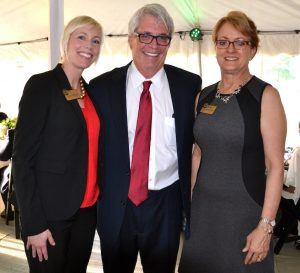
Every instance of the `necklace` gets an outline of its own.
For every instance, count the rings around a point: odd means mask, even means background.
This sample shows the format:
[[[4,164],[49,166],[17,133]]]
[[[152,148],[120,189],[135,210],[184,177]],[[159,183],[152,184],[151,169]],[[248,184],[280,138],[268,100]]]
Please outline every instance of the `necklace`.
[[[245,79],[238,87],[238,88],[233,91],[233,92],[229,94],[224,96],[224,94],[220,93],[220,86],[221,80],[218,85],[217,90],[215,97],[216,98],[221,100],[225,103],[227,104],[230,99],[235,95],[239,93],[240,93],[241,89],[244,85],[248,83],[248,82],[252,77],[252,75],[251,75]]]
[[[230,99],[235,95],[239,93],[242,87],[242,85],[240,85],[240,86],[227,96],[226,94],[224,97],[224,95],[220,93],[219,86],[216,93],[215,98],[222,100],[223,102],[227,104]]]
[[[80,79],[80,93],[81,91],[80,95],[80,99],[83,99],[85,96],[86,92],[82,79]]]

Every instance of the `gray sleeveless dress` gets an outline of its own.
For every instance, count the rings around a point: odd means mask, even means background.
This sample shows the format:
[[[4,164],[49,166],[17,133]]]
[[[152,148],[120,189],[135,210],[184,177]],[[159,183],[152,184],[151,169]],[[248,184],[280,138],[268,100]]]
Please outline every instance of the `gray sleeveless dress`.
[[[267,84],[254,76],[242,89],[239,94],[232,97],[227,104],[220,100],[215,98],[216,84],[205,88],[200,97],[198,108],[198,114],[194,126],[194,132],[195,140],[202,152],[201,164],[193,194],[191,214],[191,237],[184,244],[179,270],[180,273],[274,273],[272,249],[269,253],[268,257],[262,262],[250,265],[244,265],[245,253],[241,252],[245,245],[247,236],[257,225],[261,215],[265,186],[265,170],[263,146],[260,130],[260,110],[262,93]],[[206,102],[218,106],[213,114],[204,114],[199,111]]]

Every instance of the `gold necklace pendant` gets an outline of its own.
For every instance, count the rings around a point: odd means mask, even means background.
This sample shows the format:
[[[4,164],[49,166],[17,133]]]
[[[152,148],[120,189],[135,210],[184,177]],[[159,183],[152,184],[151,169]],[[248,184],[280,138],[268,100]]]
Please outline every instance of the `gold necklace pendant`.
[[[69,101],[77,99],[83,99],[85,97],[86,93],[86,91],[84,87],[83,81],[80,78],[79,84],[80,82],[80,88],[74,89],[65,89],[64,88],[63,93],[66,99],[67,100]]]
[[[80,90],[81,92],[80,99],[83,99],[85,96],[86,92],[82,79],[80,79]]]

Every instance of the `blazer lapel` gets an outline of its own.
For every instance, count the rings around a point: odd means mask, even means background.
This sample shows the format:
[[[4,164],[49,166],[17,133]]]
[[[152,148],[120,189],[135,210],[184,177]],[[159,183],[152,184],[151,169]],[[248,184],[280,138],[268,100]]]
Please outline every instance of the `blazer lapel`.
[[[61,66],[61,64],[58,64],[54,69],[53,71],[57,81],[57,83],[59,87],[60,96],[62,96],[64,100],[66,100],[63,94],[63,89],[71,89],[71,87],[67,77],[64,72]],[[67,102],[71,107],[78,118],[81,124],[85,129],[86,127],[86,123],[81,109],[79,104],[76,99]],[[86,87],[87,85],[85,81],[84,82],[84,86]]]

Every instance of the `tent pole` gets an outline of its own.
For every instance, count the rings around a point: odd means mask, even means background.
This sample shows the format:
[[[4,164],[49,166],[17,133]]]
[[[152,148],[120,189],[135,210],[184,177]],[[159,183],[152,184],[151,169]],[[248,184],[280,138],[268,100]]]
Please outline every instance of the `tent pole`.
[[[202,78],[202,60],[201,56],[202,50],[201,51],[202,40],[199,40],[198,44],[199,43],[198,57],[199,63],[199,73]]]
[[[50,51],[49,60],[49,65],[52,70],[55,67],[58,62],[60,58],[60,49],[59,45],[64,26],[64,0],[56,1],[58,0],[49,0],[49,4],[50,14],[49,18],[50,20],[50,33],[49,38],[50,36],[49,43],[50,48],[49,53]]]

